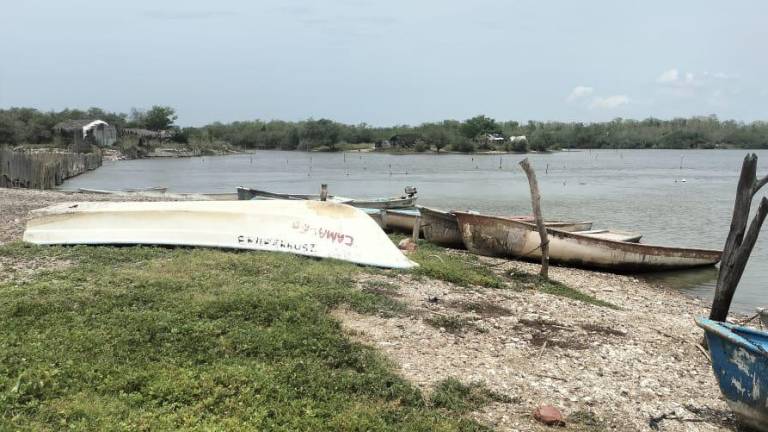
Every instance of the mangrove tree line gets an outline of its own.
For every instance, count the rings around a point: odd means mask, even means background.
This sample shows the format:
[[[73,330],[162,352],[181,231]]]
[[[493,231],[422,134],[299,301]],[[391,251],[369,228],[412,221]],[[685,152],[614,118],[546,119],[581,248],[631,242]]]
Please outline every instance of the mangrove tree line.
[[[226,123],[216,122],[200,127],[182,127],[175,125],[176,115],[172,107],[154,106],[148,110],[133,110],[127,114],[110,112],[97,108],[42,112],[32,108],[13,108],[0,110],[0,144],[18,145],[51,143],[53,139],[53,125],[65,120],[86,118],[105,120],[121,129],[128,127],[155,130],[175,130],[175,141],[220,142],[247,149],[315,150],[320,149],[333,150],[386,142],[395,149],[406,148],[410,151],[443,150],[470,152],[478,150],[541,151],[563,148],[703,148],[732,147],[758,149],[768,147],[768,122],[760,121],[748,123],[731,120],[720,120],[714,115],[688,118],[635,120],[618,118],[611,121],[594,123],[542,121],[501,121],[482,115],[461,121],[451,120],[424,123],[415,126],[405,125],[378,127],[365,124],[348,125],[327,119],[311,119],[295,122],[276,120],[267,121],[257,120]],[[513,141],[509,137],[527,137]]]

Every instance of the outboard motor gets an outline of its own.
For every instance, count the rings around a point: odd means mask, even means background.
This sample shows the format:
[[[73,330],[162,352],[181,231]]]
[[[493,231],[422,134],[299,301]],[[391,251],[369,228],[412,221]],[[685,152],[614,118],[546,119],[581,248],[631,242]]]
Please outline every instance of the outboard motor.
[[[405,186],[405,192],[408,197],[413,197],[415,194],[416,196],[417,191],[416,187],[411,186],[407,186],[406,188]]]

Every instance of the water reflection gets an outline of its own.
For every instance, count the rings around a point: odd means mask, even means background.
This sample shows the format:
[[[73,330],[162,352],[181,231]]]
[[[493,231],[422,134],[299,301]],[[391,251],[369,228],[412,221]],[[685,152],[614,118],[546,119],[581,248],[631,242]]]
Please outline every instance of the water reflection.
[[[703,268],[684,270],[644,274],[640,277],[648,282],[660,284],[667,288],[672,289],[679,290],[691,296],[709,299],[712,297],[717,280],[719,268],[712,266]]]

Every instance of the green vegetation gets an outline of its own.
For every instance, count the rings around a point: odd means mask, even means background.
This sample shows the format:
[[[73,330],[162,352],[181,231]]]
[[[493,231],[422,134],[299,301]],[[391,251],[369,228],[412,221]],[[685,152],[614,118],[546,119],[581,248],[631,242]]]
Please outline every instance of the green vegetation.
[[[159,106],[155,105],[150,109],[146,111],[132,110],[130,118],[130,123],[135,127],[139,127],[155,131],[159,131],[171,129],[178,117],[175,112],[174,108],[167,106]]]
[[[475,383],[465,384],[454,378],[449,378],[442,381],[437,384],[431,397],[431,405],[435,407],[457,412],[468,412],[476,410],[494,402],[511,403],[516,401],[513,398],[490,390],[482,383]]]
[[[102,430],[125,429],[156,430],[481,430],[480,425],[457,416],[466,409],[455,398],[467,393],[454,385],[444,386],[429,405],[415,388],[393,373],[389,365],[373,350],[348,340],[328,311],[342,305],[367,313],[389,308],[385,297],[354,289],[353,277],[363,269],[350,264],[328,260],[321,261],[285,254],[224,252],[215,250],[132,247],[36,247],[18,243],[0,246],[0,257],[16,260],[68,261],[70,267],[37,272],[30,279],[0,284],[0,430]],[[464,404],[474,404],[491,397],[481,392]]]
[[[414,274],[441,280],[465,287],[476,286],[491,288],[502,288],[506,287],[505,281],[486,266],[481,264],[476,256],[467,254],[452,254],[446,249],[420,240],[416,251],[408,256],[420,266],[413,270]]]
[[[578,430],[581,430],[593,432],[598,432],[607,430],[607,424],[594,413],[590,411],[584,411],[582,410],[574,412],[567,417],[567,423],[578,428]]]
[[[612,303],[601,300],[553,280],[546,280],[537,275],[514,271],[512,271],[507,274],[511,279],[517,282],[519,286],[531,289],[536,289],[544,293],[568,298],[585,303],[617,310],[621,309]]]
[[[467,330],[472,330],[483,333],[486,332],[475,324],[475,323],[468,319],[457,315],[435,315],[424,319],[424,322],[435,328],[443,329],[449,333],[456,334],[460,334]]]
[[[514,152],[545,151],[557,149],[618,148],[701,148],[732,147],[756,149],[768,148],[768,121],[747,123],[730,120],[722,121],[713,116],[661,120],[653,118],[643,120],[617,119],[602,123],[518,121],[498,121],[482,114],[463,121],[447,120],[410,126],[373,127],[367,124],[347,125],[327,119],[309,119],[297,122],[252,120],[227,123],[216,122],[202,127],[175,127],[176,113],[172,107],[154,106],[146,111],[133,109],[130,114],[110,113],[98,108],[44,112],[29,108],[12,108],[0,111],[0,144],[47,144],[53,141],[53,125],[68,119],[100,118],[120,128],[127,127],[175,131],[172,139],[182,143],[206,143],[210,146],[224,144],[245,149],[272,149],[332,151],[369,148],[375,143],[392,144],[390,151],[415,152],[446,149],[465,153],[490,150]],[[488,140],[488,134],[496,134],[501,140]],[[509,137],[527,137],[512,142]]]

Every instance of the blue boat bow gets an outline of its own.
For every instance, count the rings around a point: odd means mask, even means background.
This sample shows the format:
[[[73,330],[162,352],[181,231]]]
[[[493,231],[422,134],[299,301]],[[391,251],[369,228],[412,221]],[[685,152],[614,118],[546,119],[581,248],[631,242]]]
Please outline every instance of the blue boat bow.
[[[763,432],[768,432],[768,333],[751,328],[699,318],[696,323],[705,330],[714,372],[722,393],[730,407],[741,422]]]

